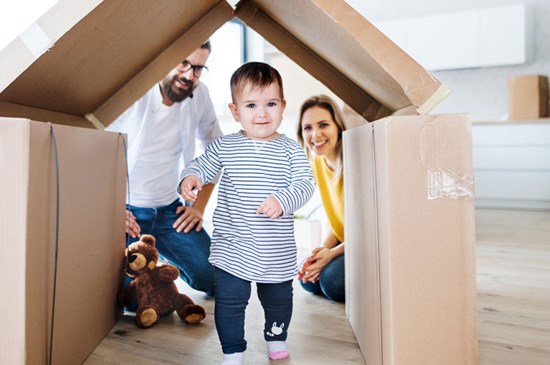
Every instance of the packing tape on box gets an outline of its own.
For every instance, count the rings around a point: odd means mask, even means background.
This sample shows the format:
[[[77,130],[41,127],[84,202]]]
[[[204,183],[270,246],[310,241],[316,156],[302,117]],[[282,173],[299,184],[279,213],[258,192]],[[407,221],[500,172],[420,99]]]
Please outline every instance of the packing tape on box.
[[[427,195],[428,200],[439,199],[452,199],[473,198],[473,177],[471,176],[461,175],[454,172],[455,171],[440,169],[430,169],[427,171],[428,183],[427,189],[428,197]]]
[[[427,176],[427,200],[442,199],[472,199],[474,196],[474,176],[461,173],[455,170],[452,166],[460,168],[460,158],[446,158],[443,156],[450,156],[454,153],[459,153],[461,150],[460,138],[455,138],[447,135],[445,140],[441,134],[449,133],[445,128],[439,128],[444,126],[444,117],[440,117],[434,116],[433,120],[422,127],[417,140],[420,154],[421,163],[426,170]]]
[[[20,39],[26,46],[35,57],[39,57],[40,56],[53,46],[54,43],[44,31],[37,23],[34,23],[26,29],[19,37]]]

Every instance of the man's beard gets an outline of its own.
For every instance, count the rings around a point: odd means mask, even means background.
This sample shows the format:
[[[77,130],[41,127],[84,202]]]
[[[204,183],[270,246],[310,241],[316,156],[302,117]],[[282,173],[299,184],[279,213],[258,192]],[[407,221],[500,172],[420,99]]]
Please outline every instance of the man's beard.
[[[162,89],[167,98],[174,103],[180,102],[184,100],[188,97],[193,97],[193,91],[195,87],[193,86],[193,82],[184,78],[179,78],[176,76],[170,79],[165,79],[162,83]],[[187,89],[179,88],[174,89],[173,85],[175,84],[176,80],[187,85],[188,87]]]

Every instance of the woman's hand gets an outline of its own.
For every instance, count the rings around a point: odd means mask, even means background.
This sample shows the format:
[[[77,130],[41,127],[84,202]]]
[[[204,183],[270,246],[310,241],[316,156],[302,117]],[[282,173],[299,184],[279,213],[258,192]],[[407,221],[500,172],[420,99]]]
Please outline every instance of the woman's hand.
[[[306,260],[302,266],[298,274],[298,280],[302,280],[303,283],[310,282],[314,283],[318,281],[321,273],[324,268],[329,262],[333,260],[334,256],[333,252],[331,249],[324,247],[319,247],[314,249],[310,255]]]

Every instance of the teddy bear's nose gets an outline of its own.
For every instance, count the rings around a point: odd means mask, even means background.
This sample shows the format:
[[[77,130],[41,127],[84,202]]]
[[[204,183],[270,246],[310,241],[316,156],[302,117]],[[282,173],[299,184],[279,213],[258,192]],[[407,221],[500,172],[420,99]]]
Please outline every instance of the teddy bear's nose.
[[[137,259],[137,255],[136,254],[132,254],[129,258],[129,262],[132,263]]]

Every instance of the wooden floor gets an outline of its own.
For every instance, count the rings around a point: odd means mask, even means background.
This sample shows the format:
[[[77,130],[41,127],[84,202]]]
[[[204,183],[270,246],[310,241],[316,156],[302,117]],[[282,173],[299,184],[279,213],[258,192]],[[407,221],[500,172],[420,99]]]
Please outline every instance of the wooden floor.
[[[479,365],[550,365],[550,212],[491,210],[477,210],[477,261]],[[146,330],[137,329],[131,316],[123,316],[110,333],[87,359],[85,365],[112,364],[159,364],[218,365],[222,356],[213,320],[214,301],[206,299],[202,294],[191,290],[182,284],[180,289],[206,308],[208,317],[199,325],[184,325],[176,315],[163,319],[153,328]],[[245,364],[314,365],[354,364],[365,365],[364,360],[345,315],[343,304],[333,303],[296,288],[294,311],[288,341],[291,357],[286,360],[271,362],[267,359],[265,345],[262,335],[262,310],[256,297],[252,297],[247,313],[246,334],[248,345],[245,360]]]
[[[477,264],[479,363],[483,365],[550,365],[550,212],[482,210],[476,210],[477,232]]]

